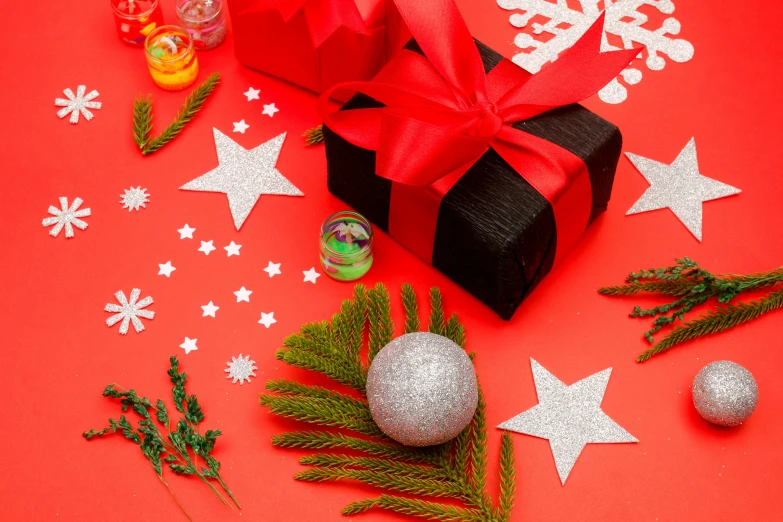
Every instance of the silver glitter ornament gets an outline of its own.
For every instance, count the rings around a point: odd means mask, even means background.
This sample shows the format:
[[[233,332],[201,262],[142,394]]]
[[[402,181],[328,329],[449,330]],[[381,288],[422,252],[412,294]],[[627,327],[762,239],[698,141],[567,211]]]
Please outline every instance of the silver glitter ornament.
[[[303,196],[304,194],[281,174],[275,167],[286,133],[280,135],[250,150],[245,149],[218,130],[213,128],[214,137],[219,165],[207,173],[185,184],[179,189],[184,190],[215,192],[222,192],[227,195],[232,216],[238,231],[262,194],[276,195]]]
[[[501,424],[498,428],[543,438],[549,439],[557,470],[562,484],[564,484],[583,448],[589,443],[630,443],[639,441],[609,417],[600,407],[611,372],[611,368],[599,372],[570,385],[566,385],[531,358],[531,365],[539,404]]]
[[[404,445],[413,446],[429,446],[443,443],[454,438],[469,424],[477,407],[478,389],[475,370],[469,357],[461,347],[443,336],[426,332],[417,332],[401,336],[386,345],[375,357],[369,369],[366,387],[366,392],[373,420],[385,434]]]
[[[702,368],[696,376],[693,382],[692,391],[694,406],[702,417],[711,423],[731,427],[742,423],[749,418],[755,409],[758,399],[758,390],[756,382],[752,374],[742,366],[730,361],[723,360],[711,363]]]
[[[669,208],[698,240],[702,241],[702,202],[721,198],[739,193],[739,189],[704,176],[699,171],[696,153],[695,138],[691,139],[673,162],[669,165],[630,153],[625,153],[632,163],[651,185],[627,213],[627,215],[665,208]]]
[[[86,90],[86,85],[78,85],[76,95],[69,87],[63,91],[68,99],[58,98],[55,99],[55,105],[61,107],[65,107],[57,112],[57,116],[61,119],[70,114],[69,120],[72,125],[78,123],[80,114],[88,121],[93,118],[93,113],[88,109],[100,109],[103,103],[91,101],[100,95],[97,90],[93,90],[89,93],[85,94]]]

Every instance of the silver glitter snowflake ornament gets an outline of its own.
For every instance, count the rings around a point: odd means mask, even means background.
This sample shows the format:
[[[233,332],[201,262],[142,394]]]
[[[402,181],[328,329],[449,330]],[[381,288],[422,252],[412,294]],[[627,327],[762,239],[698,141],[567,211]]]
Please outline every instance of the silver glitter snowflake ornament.
[[[55,217],[44,218],[42,222],[42,226],[46,227],[54,225],[49,234],[55,238],[64,227],[65,229],[65,237],[70,238],[74,237],[74,226],[84,231],[89,224],[79,218],[86,217],[91,215],[91,209],[78,209],[84,201],[80,198],[75,198],[69,208],[67,197],[60,197],[59,199],[61,210],[51,205],[47,212]]]
[[[108,312],[116,312],[106,320],[107,327],[110,327],[122,320],[119,330],[120,334],[125,335],[128,331],[129,327],[129,323],[132,323],[136,332],[142,332],[145,328],[139,318],[154,319],[154,312],[143,309],[153,303],[153,298],[149,296],[139,300],[140,294],[140,289],[134,287],[128,300],[122,290],[118,291],[114,294],[119,304],[107,303],[104,310]]]
[[[233,378],[232,385],[238,381],[241,386],[245,380],[250,383],[250,376],[254,377],[258,376],[253,372],[259,368],[255,365],[255,361],[250,360],[250,356],[245,356],[244,359],[241,353],[238,358],[232,356],[232,362],[227,362],[228,368],[223,370],[228,373],[227,378]]]
[[[180,187],[181,190],[187,190],[225,193],[228,198],[230,211],[238,231],[262,194],[274,195],[303,196],[302,192],[289,181],[275,168],[286,134],[282,134],[250,150],[245,149],[217,129],[213,130],[219,165],[212,170]]]
[[[139,211],[141,206],[142,207],[146,208],[146,203],[149,202],[149,198],[150,194],[146,193],[147,188],[143,189],[140,187],[132,187],[129,189],[125,189],[125,193],[120,195],[121,199],[120,201],[123,205],[123,209],[127,208],[129,212],[133,210]]]
[[[695,138],[691,139],[670,165],[630,153],[626,153],[627,157],[651,185],[633,206],[628,210],[627,215],[667,208],[671,210],[698,240],[702,241],[702,205],[704,201],[713,200],[740,193],[739,189],[707,177],[700,173],[697,160]]]
[[[648,6],[665,15],[673,13],[676,5],[670,0],[580,0],[581,11],[572,7],[573,3],[565,0],[496,0],[501,7],[508,10],[522,10],[510,16],[511,25],[522,28],[530,25],[533,35],[523,32],[516,35],[515,44],[524,51],[514,56],[512,61],[531,73],[538,72],[544,64],[556,60],[559,54],[573,45],[597,19],[604,6],[606,14],[601,51],[617,50],[621,48],[609,43],[606,33],[620,38],[623,49],[631,49],[637,44],[645,45],[647,57],[645,63],[648,69],[655,71],[663,69],[666,64],[665,55],[675,62],[687,62],[693,57],[694,49],[689,41],[669,37],[680,33],[680,22],[672,17],[666,18],[658,29],[649,28],[650,22],[648,16],[642,11]],[[615,104],[627,99],[627,88],[616,77],[597,94],[604,102]],[[618,75],[627,86],[641,82],[643,72],[632,63]],[[536,22],[542,17],[549,20],[545,23]]]
[[[93,90],[85,95],[86,89],[86,85],[79,85],[75,96],[71,89],[67,88],[63,91],[67,99],[55,98],[55,105],[61,107],[65,107],[57,112],[57,116],[61,119],[70,114],[70,123],[74,124],[78,123],[80,114],[88,121],[93,118],[93,114],[89,109],[100,109],[102,105],[100,102],[91,101],[99,95],[98,90]]]
[[[497,428],[548,439],[554,457],[557,470],[563,485],[585,445],[589,443],[630,443],[639,441],[609,417],[600,407],[611,372],[611,368],[596,373],[569,386],[562,382],[531,358],[531,365],[539,404],[501,424]]]

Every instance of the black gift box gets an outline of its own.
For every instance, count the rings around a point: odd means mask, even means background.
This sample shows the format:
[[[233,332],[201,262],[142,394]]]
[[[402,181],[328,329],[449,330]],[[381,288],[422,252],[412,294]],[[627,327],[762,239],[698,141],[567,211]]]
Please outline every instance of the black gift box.
[[[491,148],[467,172],[443,198],[438,215],[432,265],[490,307],[504,319],[509,319],[525,297],[552,268],[558,238],[551,204]],[[516,123],[514,127],[563,147],[582,159],[588,168],[592,191],[591,222],[607,208],[623,140],[617,127],[579,105],[574,104]],[[392,182],[375,175],[375,152],[351,144],[324,126],[329,190],[369,219],[376,226],[388,232],[388,225]],[[379,107],[383,105],[364,94],[357,94],[340,110]],[[476,41],[487,73],[503,59],[498,53]],[[407,48],[421,53],[414,41]]]

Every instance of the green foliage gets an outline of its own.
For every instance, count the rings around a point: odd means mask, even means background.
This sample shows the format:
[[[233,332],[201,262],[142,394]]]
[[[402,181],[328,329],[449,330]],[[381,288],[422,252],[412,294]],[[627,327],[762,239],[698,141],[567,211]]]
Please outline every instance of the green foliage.
[[[133,116],[133,139],[144,156],[154,153],[176,137],[201,109],[209,96],[219,84],[220,77],[219,73],[214,73],[192,91],[172,122],[155,138],[151,137],[152,125],[152,104],[151,95],[134,99]]]
[[[210,480],[217,482],[238,508],[240,506],[219,473],[220,463],[211,455],[218,436],[223,434],[218,430],[208,430],[201,435],[198,426],[205,418],[196,396],[186,394],[187,374],[179,371],[179,362],[175,356],[171,356],[168,374],[173,385],[172,394],[176,410],[183,414],[172,431],[169,413],[163,401],[158,399],[154,405],[145,397],[140,396],[132,389],[126,391],[115,384],[108,385],[102,393],[106,397],[119,400],[123,413],[131,409],[141,417],[135,428],[124,414],[117,420],[109,418],[109,426],[101,430],[88,430],[82,434],[87,440],[112,434],[120,431],[124,437],[139,446],[144,457],[147,458],[156,474],[185,514],[190,519],[163,477],[163,463],[176,475],[194,475],[201,479],[217,496],[226,505],[232,506],[215,487]],[[200,456],[206,466],[198,465]]]
[[[305,146],[313,146],[321,143],[324,141],[323,128],[322,124],[310,129],[309,129],[302,134],[305,139]]]
[[[296,480],[312,482],[354,480],[392,493],[348,504],[341,512],[346,516],[360,514],[372,509],[381,509],[415,517],[448,522],[508,522],[513,507],[515,491],[515,464],[512,438],[504,433],[501,444],[500,491],[498,506],[494,505],[487,491],[487,434],[486,405],[480,389],[478,406],[472,421],[454,440],[438,446],[419,448],[403,446],[389,439],[373,422],[365,394],[366,375],[370,361],[394,336],[389,294],[383,285],[379,284],[367,292],[363,285],[357,285],[353,299],[345,302],[330,322],[311,323],[302,327],[300,333],[288,337],[275,357],[294,366],[316,371],[349,388],[343,391],[286,380],[271,380],[266,385],[267,393],[261,396],[260,403],[275,414],[315,425],[336,428],[341,431],[314,430],[282,433],[271,438],[274,446],[286,448],[346,451],[350,453],[317,453],[302,457],[300,461],[307,469],[295,475]],[[461,346],[465,347],[465,331],[455,314],[446,321],[440,291],[434,288],[430,292],[431,313],[428,330],[448,337]],[[420,329],[416,295],[409,284],[402,287],[406,334]],[[367,361],[362,360],[366,343]]]
[[[783,291],[773,291],[761,300],[735,305],[729,303],[738,295],[747,291],[780,286],[783,282],[783,267],[769,272],[746,275],[717,275],[703,269],[695,262],[686,257],[676,260],[676,265],[662,268],[652,268],[631,273],[626,279],[626,285],[599,288],[599,293],[611,296],[625,296],[648,293],[677,297],[673,302],[645,309],[635,305],[630,317],[654,317],[652,328],[643,335],[652,344],[656,342],[653,336],[665,326],[684,320],[685,315],[714,297],[723,307],[719,306],[702,315],[697,319],[674,328],[667,337],[637,357],[637,362],[642,362],[676,345],[701,336],[718,332],[757,318],[766,313],[783,306]]]

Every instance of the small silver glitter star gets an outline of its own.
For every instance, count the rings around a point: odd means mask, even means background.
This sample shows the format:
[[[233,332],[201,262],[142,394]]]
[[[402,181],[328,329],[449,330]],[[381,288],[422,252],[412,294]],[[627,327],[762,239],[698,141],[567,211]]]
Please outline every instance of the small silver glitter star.
[[[562,484],[564,484],[583,448],[589,443],[622,443],[639,442],[635,438],[602,411],[600,407],[611,372],[611,368],[599,372],[568,386],[562,382],[531,358],[531,365],[539,404],[499,425],[498,428],[543,438],[549,439],[557,470]]]
[[[146,193],[147,188],[143,189],[140,186],[136,187],[132,187],[129,189],[125,189],[124,194],[121,194],[121,199],[120,201],[123,205],[123,209],[127,208],[129,212],[133,210],[139,211],[141,206],[142,207],[146,208],[146,203],[149,202],[149,198],[150,194]]]
[[[87,109],[100,109],[102,104],[99,102],[90,101],[99,96],[98,90],[93,90],[89,93],[85,95],[86,89],[86,85],[78,85],[76,96],[70,88],[66,88],[63,92],[68,99],[56,98],[55,105],[63,108],[57,112],[57,116],[62,119],[70,113],[70,123],[74,124],[78,123],[80,112],[88,122],[93,118],[93,113]]]
[[[256,377],[256,373],[253,371],[259,369],[255,365],[255,361],[250,360],[250,356],[245,356],[244,359],[241,353],[238,358],[232,356],[232,362],[227,362],[228,368],[223,370],[229,374],[225,378],[233,378],[232,384],[238,382],[242,385],[245,381],[250,382],[250,377]]]
[[[118,291],[114,294],[119,304],[108,303],[103,310],[116,313],[106,320],[106,324],[110,327],[122,320],[119,330],[119,334],[126,335],[131,321],[137,334],[145,329],[139,318],[154,319],[154,311],[143,310],[148,306],[153,303],[153,298],[149,296],[139,300],[140,294],[140,289],[134,287],[128,300],[122,290]]]
[[[665,164],[630,153],[625,153],[632,163],[651,185],[636,203],[632,206],[627,215],[665,208],[669,208],[698,240],[702,241],[702,202],[721,198],[739,193],[739,189],[707,177],[699,173],[696,151],[695,138],[691,139],[670,165]]]
[[[245,149],[217,129],[213,129],[219,164],[216,168],[180,187],[183,190],[222,192],[228,196],[230,210],[237,230],[239,230],[259,198],[263,194],[297,196],[305,195],[282,175],[275,167],[286,133],[280,135],[250,150]]]

